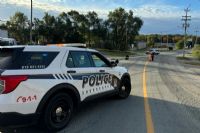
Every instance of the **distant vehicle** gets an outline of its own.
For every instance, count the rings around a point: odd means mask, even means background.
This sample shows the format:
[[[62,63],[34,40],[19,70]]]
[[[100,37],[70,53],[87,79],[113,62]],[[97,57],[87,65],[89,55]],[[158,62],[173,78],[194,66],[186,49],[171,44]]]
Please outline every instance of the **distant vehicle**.
[[[17,43],[15,39],[13,38],[1,38],[0,36],[0,46],[12,46],[17,45]]]
[[[146,52],[146,54],[150,54],[151,53],[155,55],[159,55],[160,54],[158,50],[153,48],[154,49],[150,49],[150,50]]]

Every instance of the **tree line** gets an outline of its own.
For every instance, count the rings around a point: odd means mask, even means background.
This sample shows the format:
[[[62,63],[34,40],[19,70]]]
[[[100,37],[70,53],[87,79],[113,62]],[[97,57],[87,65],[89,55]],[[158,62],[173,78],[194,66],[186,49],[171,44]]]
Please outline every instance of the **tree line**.
[[[184,42],[184,35],[177,34],[171,35],[173,34],[167,34],[163,35],[159,34],[151,34],[149,35],[138,35],[135,37],[135,41],[138,42],[147,42],[147,46],[149,47],[153,47],[157,44],[165,43],[166,45],[167,43],[176,44],[182,42]],[[192,41],[192,44],[200,44],[200,37],[195,36],[191,35],[188,35],[187,38],[188,39]]]
[[[69,43],[85,43],[92,47],[120,50],[126,50],[135,40],[136,35],[138,35],[141,28],[143,24],[141,18],[134,16],[133,11],[131,10],[127,12],[124,8],[118,8],[113,11],[109,12],[109,13],[106,19],[100,18],[97,13],[93,11],[86,14],[82,14],[77,11],[73,10],[69,12],[63,12],[56,16],[50,15],[49,13],[45,13],[43,19],[34,18],[32,27],[33,33],[33,43],[44,44]],[[8,30],[9,36],[14,38],[21,43],[26,44],[30,44],[30,21],[27,16],[20,12],[16,12],[5,24],[0,25],[0,29],[1,28]]]

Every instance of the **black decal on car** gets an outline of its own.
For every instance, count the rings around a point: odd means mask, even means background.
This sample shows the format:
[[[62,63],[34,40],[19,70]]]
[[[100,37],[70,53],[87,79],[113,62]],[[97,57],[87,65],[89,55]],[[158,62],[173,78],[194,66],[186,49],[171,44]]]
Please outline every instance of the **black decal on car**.
[[[88,81],[88,76],[83,76],[83,81],[82,88],[86,87],[85,86],[86,83],[87,85]]]
[[[89,84],[90,86],[94,86],[95,82],[95,76],[93,75],[92,74],[89,78]]]

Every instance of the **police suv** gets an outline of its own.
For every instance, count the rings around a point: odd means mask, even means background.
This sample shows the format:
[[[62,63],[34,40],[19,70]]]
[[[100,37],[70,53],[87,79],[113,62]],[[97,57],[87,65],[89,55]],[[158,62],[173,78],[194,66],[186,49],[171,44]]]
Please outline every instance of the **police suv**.
[[[70,120],[75,109],[81,102],[101,96],[111,94],[123,99],[129,96],[131,89],[131,79],[126,68],[117,66],[118,61],[110,61],[97,51],[92,49],[76,47],[40,46],[25,46],[12,47],[0,48],[0,127],[2,127],[27,123],[41,123],[46,130],[53,131],[60,130],[66,126]]]

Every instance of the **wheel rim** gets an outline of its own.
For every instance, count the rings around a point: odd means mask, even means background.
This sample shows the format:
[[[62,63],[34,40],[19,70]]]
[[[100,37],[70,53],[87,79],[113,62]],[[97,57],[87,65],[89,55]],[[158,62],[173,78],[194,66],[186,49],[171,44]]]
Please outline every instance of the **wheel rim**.
[[[130,92],[130,89],[129,80],[125,79],[122,84],[120,92],[120,94],[122,97],[126,97]]]
[[[121,89],[123,90],[121,91],[125,91],[126,89],[127,88],[123,85]]]
[[[51,113],[51,120],[54,124],[58,125],[60,124],[64,124],[69,121],[71,114],[71,109],[69,104],[65,101],[61,101],[59,102],[54,106],[53,107]]]

